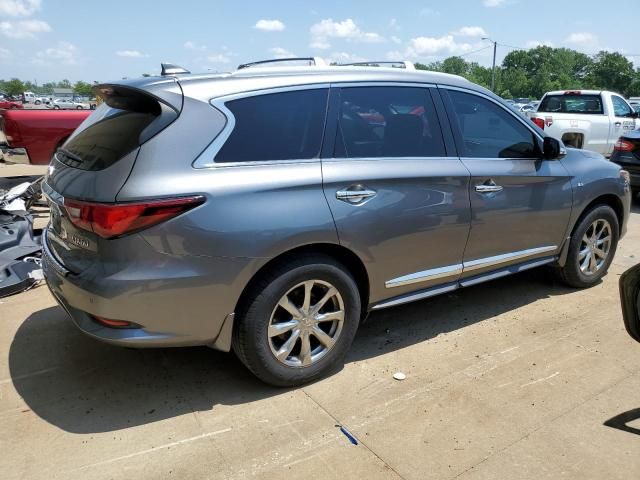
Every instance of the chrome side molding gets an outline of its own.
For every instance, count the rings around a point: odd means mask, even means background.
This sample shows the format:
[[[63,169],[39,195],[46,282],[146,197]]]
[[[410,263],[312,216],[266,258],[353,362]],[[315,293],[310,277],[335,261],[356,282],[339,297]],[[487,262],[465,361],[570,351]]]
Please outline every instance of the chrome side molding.
[[[498,266],[512,261],[524,259],[537,255],[556,251],[558,246],[544,246],[512,252],[490,257],[483,258],[448,266],[441,267],[413,273],[392,279],[385,282],[385,288],[391,288],[413,284],[433,280],[459,276],[463,273],[493,266]]]

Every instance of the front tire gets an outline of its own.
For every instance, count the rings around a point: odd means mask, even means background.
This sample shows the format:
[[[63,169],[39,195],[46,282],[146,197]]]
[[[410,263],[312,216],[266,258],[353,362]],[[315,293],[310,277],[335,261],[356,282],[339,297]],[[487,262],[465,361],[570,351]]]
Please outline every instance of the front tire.
[[[261,380],[269,384],[282,387],[300,385],[320,378],[336,366],[341,364],[355,336],[359,324],[361,307],[359,291],[353,278],[345,267],[330,257],[322,255],[306,255],[271,270],[254,284],[239,309],[233,336],[233,349],[244,365]]]
[[[567,285],[577,288],[587,288],[597,284],[606,273],[612,261],[616,251],[619,238],[619,223],[616,215],[612,208],[606,205],[598,205],[593,208],[581,218],[571,237],[566,264],[559,271],[560,277]]]

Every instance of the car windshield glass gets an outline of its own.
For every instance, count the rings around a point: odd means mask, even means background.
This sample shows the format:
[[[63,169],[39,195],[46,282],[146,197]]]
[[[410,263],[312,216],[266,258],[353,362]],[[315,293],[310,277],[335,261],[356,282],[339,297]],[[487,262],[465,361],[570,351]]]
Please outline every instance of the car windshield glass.
[[[603,114],[603,108],[601,98],[599,95],[563,94],[561,95],[549,95],[544,98],[538,110],[539,112],[560,113],[595,114]]]

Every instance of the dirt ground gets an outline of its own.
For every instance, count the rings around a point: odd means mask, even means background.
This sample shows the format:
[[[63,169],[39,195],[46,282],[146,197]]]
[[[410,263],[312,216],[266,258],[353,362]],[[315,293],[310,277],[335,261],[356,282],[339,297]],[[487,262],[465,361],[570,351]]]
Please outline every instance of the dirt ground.
[[[621,243],[612,268],[601,284],[589,290],[571,290],[554,281],[542,268],[425,301],[376,313],[362,326],[344,367],[320,382],[298,389],[275,389],[262,384],[249,374],[233,355],[202,348],[158,350],[132,350],[100,344],[77,331],[43,286],[0,301],[0,469],[3,479],[291,478],[520,479],[637,479],[640,474],[640,419],[640,375],[640,347],[623,330],[617,284],[620,273],[640,260],[640,206],[636,202],[626,238]],[[359,443],[354,446],[336,425],[343,425]],[[398,370],[407,374],[403,382],[391,378]]]

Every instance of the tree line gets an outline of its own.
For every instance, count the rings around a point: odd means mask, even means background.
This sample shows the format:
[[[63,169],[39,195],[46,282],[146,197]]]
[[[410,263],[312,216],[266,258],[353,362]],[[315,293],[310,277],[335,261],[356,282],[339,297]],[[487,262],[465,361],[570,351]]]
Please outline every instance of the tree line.
[[[546,91],[570,89],[598,89],[611,90],[627,96],[640,96],[640,69],[634,69],[633,63],[620,53],[603,51],[592,56],[567,48],[553,48],[545,46],[540,46],[529,50],[515,50],[506,55],[501,65],[496,66],[495,79],[495,92],[504,98],[525,97],[538,100]],[[492,80],[492,68],[479,65],[477,62],[470,62],[459,56],[453,56],[443,60],[427,64],[416,63],[416,68],[459,75],[490,89]],[[93,96],[92,88],[95,84],[79,81],[73,84],[68,80],[38,84],[13,78],[9,80],[0,80],[0,92],[10,95],[19,95],[26,91],[44,95],[52,94],[54,88],[71,88],[78,96]]]
[[[65,79],[58,82],[49,82],[38,85],[30,81],[23,81],[17,78],[12,78],[8,80],[0,80],[0,93],[4,93],[11,96],[16,96],[20,95],[24,92],[32,92],[38,95],[53,95],[53,88],[61,88],[72,89],[76,95],[80,96],[91,97],[95,96],[92,89],[95,84],[91,84],[83,81],[78,81],[72,84],[69,80]]]
[[[603,51],[591,56],[566,48],[553,48],[545,46],[541,46],[528,50],[515,50],[506,55],[501,65],[496,66],[495,79],[495,93],[505,98],[527,97],[533,99],[539,99],[547,91],[571,89],[599,89],[615,91],[626,96],[640,96],[640,69],[634,69],[633,63],[620,53]],[[452,56],[444,60],[427,64],[416,63],[416,68],[459,75],[490,89],[492,78],[492,67],[484,67],[475,62],[469,62],[458,56]]]

